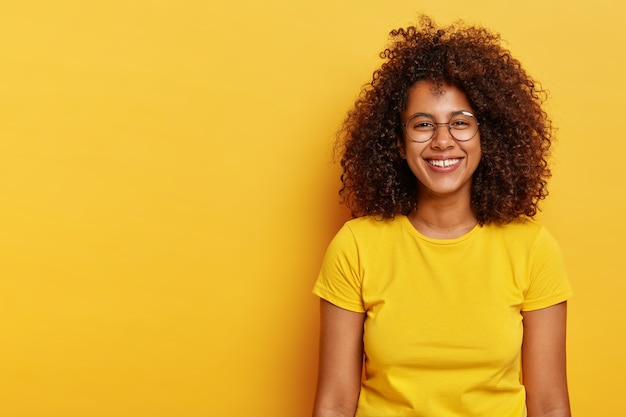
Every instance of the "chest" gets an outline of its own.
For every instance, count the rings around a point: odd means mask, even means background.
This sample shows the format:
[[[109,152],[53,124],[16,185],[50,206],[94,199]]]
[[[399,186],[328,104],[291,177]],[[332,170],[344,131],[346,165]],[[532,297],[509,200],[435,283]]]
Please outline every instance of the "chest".
[[[384,262],[370,262],[365,257],[362,263],[363,283],[362,296],[367,312],[364,337],[365,349],[368,360],[381,364],[415,366],[464,368],[509,363],[518,359],[522,338],[522,317],[520,311],[524,296],[523,275],[527,273],[525,259],[513,257],[501,246],[487,252],[484,247],[469,245],[447,249],[404,245],[402,250],[386,252]]]

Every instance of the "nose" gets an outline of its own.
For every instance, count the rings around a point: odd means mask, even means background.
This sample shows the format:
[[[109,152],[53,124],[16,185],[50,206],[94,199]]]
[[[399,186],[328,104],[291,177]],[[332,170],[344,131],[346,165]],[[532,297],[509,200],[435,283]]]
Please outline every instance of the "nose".
[[[435,131],[431,140],[431,147],[434,149],[448,149],[454,146],[456,142],[452,136],[450,132],[448,127],[448,123],[436,123]]]

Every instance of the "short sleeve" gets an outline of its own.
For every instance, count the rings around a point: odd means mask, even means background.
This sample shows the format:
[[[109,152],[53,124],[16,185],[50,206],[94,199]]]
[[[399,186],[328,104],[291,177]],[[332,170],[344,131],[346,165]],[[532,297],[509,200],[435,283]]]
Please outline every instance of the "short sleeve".
[[[567,300],[573,296],[573,292],[567,276],[561,251],[556,241],[546,228],[542,226],[532,248],[530,259],[530,275],[528,285],[526,290],[522,307],[523,311],[537,310],[551,306]]]
[[[365,312],[362,300],[361,291],[362,278],[360,273],[358,248],[353,234],[348,225],[344,225],[329,244],[323,260],[321,269],[313,289],[313,293],[320,297],[341,308],[356,312]]]

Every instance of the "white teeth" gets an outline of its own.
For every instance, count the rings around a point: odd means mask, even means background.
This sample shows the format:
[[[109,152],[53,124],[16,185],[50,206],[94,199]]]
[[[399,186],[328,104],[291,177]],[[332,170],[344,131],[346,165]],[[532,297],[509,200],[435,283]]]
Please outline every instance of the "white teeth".
[[[428,160],[428,163],[434,166],[441,167],[447,167],[458,164],[460,161],[460,159],[447,159],[445,160]]]

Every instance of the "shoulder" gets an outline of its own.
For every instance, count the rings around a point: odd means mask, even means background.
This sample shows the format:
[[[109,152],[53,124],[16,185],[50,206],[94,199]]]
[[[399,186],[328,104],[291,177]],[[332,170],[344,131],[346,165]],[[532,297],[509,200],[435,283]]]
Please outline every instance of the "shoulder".
[[[491,246],[496,245],[500,246],[508,252],[520,257],[524,254],[531,257],[552,254],[558,254],[560,251],[559,245],[553,236],[544,225],[533,220],[527,219],[521,219],[510,223],[501,225],[495,224],[490,224],[483,226],[482,234],[484,243]]]
[[[550,235],[545,226],[533,220],[521,218],[506,224],[490,224],[483,226],[485,234],[501,237],[507,241],[518,242],[524,242],[532,244],[538,239],[541,239],[543,236]]]
[[[563,260],[560,246],[554,237],[545,226],[533,220],[525,219],[503,225],[490,225],[485,228],[486,235],[492,234],[488,241],[491,247],[498,245],[511,257],[514,259],[526,262],[530,265],[539,268],[546,264],[562,264]]]
[[[356,242],[368,242],[385,240],[403,231],[404,228],[405,216],[397,216],[392,219],[382,219],[378,217],[370,216],[364,216],[347,221],[337,235],[348,235]]]
[[[372,216],[364,216],[347,221],[336,234],[332,240],[330,246],[336,248],[343,248],[350,247],[363,249],[379,245],[385,242],[393,241],[399,234],[403,233],[405,216],[397,216],[392,219],[383,219]]]

